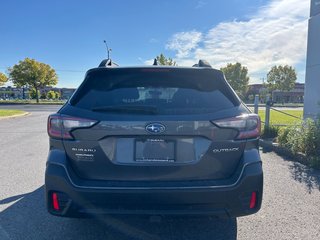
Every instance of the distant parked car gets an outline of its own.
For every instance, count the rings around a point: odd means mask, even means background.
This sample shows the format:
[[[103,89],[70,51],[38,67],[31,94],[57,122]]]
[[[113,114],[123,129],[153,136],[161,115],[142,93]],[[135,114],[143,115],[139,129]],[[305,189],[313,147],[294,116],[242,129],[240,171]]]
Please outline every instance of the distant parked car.
[[[109,61],[87,72],[85,79],[69,101],[55,114],[48,116],[48,130],[50,145],[45,176],[45,186],[47,209],[53,215],[70,217],[97,214],[123,213],[128,214],[200,214],[235,217],[256,213],[261,207],[263,187],[263,174],[258,145],[260,130],[260,119],[244,105],[226,81],[222,72],[214,69],[203,60],[193,67],[152,66],[148,67],[116,67]]]

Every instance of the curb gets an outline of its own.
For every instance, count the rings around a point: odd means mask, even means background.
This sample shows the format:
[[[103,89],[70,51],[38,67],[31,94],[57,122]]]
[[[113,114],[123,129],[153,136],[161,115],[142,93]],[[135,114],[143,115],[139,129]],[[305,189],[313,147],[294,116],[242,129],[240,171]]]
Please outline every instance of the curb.
[[[9,116],[0,117],[0,120],[5,119],[7,119],[19,117],[30,115],[32,114],[28,112],[24,112],[26,113],[17,114]]]
[[[278,155],[288,158],[285,160],[288,160],[298,162],[307,166],[310,167],[309,161],[308,157],[301,153],[297,153],[295,154],[291,152],[291,151],[284,147],[279,146],[277,143],[273,143],[272,141],[264,140],[265,139],[260,139],[259,142],[260,146],[266,150],[272,151],[278,154]]]
[[[0,106],[3,105],[63,105],[66,103],[27,103],[29,102],[19,103],[10,102],[8,103],[4,102],[0,102]]]

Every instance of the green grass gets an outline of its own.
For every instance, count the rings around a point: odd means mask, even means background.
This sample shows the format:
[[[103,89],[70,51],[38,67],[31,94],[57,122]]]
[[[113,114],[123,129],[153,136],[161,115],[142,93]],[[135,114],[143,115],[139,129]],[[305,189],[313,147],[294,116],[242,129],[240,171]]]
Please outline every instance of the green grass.
[[[65,101],[63,100],[51,100],[39,100],[39,103],[37,103],[35,99],[24,100],[22,99],[17,99],[15,100],[0,100],[0,104],[56,104],[61,105],[65,103]]]
[[[0,118],[3,117],[11,116],[25,113],[25,111],[17,110],[1,109],[0,110]]]
[[[302,107],[305,105],[302,103],[286,103],[282,104],[278,103],[276,103],[272,106],[275,107]]]
[[[296,122],[300,120],[273,110],[271,108],[270,113],[270,122],[271,126],[273,124],[286,124],[290,125],[295,123]],[[287,113],[300,118],[301,119],[303,116],[303,111],[301,110],[284,110],[283,112]],[[259,115],[262,121],[265,121],[265,110],[259,110]]]

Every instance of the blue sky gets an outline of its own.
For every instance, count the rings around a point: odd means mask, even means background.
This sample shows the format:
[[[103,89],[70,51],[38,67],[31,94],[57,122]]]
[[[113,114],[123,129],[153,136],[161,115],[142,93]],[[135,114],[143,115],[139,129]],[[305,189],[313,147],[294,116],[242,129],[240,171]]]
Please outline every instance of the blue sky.
[[[162,53],[175,59],[180,66],[190,66],[200,58],[206,59],[215,67],[219,68],[230,62],[240,61],[244,65],[248,67],[252,83],[261,82],[261,78],[265,77],[270,67],[276,64],[289,64],[295,66],[298,72],[298,81],[303,82],[304,78],[307,26],[309,7],[309,0],[231,0],[227,1],[209,0],[163,0],[159,1],[135,0],[100,1],[96,0],[42,1],[31,0],[27,1],[8,0],[0,2],[0,72],[6,72],[6,68],[27,57],[49,64],[56,70],[59,76],[59,87],[76,87],[80,84],[87,69],[97,66],[100,61],[107,56],[103,40],[106,39],[112,51],[111,55],[114,61],[123,66],[149,64],[154,57]]]

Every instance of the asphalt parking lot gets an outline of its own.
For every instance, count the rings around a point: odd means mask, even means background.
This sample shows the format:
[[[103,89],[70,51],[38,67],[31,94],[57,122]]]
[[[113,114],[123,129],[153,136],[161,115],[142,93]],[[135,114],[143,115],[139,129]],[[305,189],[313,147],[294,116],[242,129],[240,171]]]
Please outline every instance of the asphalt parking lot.
[[[281,239],[320,239],[320,172],[308,168],[298,163],[292,162],[273,153],[262,150],[263,165],[265,173],[264,198],[262,209],[255,215],[234,219],[219,219],[206,217],[198,218],[151,218],[143,216],[118,216],[102,217],[98,219],[74,219],[60,218],[49,215],[45,209],[43,188],[45,163],[48,150],[48,138],[46,132],[46,120],[48,115],[60,107],[56,106],[29,106],[29,116],[7,119],[0,119],[0,235],[0,240],[18,239],[156,239]],[[28,111],[26,107],[20,106],[24,110]]]

